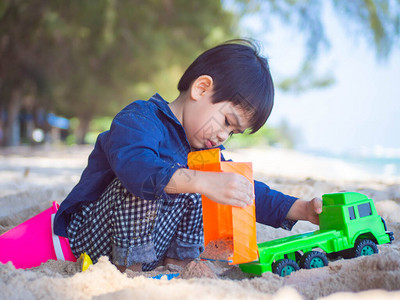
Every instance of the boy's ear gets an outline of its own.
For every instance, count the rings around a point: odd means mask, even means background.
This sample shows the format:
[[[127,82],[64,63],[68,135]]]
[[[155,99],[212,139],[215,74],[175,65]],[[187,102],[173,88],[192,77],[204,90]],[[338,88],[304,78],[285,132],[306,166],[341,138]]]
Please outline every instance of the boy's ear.
[[[190,91],[190,93],[191,99],[195,100],[199,100],[205,96],[209,96],[210,93],[212,93],[213,87],[213,80],[211,76],[207,75],[201,75],[195,80],[191,86]]]

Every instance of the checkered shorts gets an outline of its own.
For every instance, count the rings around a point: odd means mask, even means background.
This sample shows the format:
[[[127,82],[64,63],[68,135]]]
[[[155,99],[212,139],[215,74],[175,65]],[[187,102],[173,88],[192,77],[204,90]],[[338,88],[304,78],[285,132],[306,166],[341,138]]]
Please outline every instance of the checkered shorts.
[[[103,255],[108,256],[113,263],[117,265],[130,266],[137,263],[142,263],[144,271],[153,270],[165,256],[178,259],[195,258],[204,250],[201,194],[179,194],[163,199],[151,201],[136,197],[124,188],[116,177],[109,185],[98,200],[81,207],[80,211],[73,215],[67,229],[71,249],[76,257],[85,252],[90,256],[94,263]]]

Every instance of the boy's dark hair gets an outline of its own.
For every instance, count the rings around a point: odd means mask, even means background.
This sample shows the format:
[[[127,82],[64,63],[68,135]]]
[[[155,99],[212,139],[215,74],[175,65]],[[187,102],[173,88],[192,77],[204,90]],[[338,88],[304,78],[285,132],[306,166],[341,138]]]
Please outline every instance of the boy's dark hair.
[[[183,92],[189,89],[192,82],[202,75],[210,75],[213,79],[214,91],[211,102],[216,103],[224,101],[230,101],[235,105],[239,105],[245,112],[249,114],[251,133],[258,131],[266,122],[272,110],[274,99],[274,87],[267,59],[259,55],[259,49],[255,43],[249,40],[239,39],[228,41],[204,52],[190,65],[181,78],[178,84],[178,91]]]

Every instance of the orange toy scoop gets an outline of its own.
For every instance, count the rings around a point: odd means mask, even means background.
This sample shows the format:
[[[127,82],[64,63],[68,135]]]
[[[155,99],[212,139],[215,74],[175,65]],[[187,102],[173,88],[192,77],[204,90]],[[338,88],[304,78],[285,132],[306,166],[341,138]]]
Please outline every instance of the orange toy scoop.
[[[206,249],[204,255],[211,255],[214,257],[203,257],[209,259],[226,260],[231,264],[238,264],[250,262],[258,259],[258,251],[256,237],[255,204],[254,199],[252,205],[242,208],[219,204],[202,195],[204,233],[204,237]],[[252,164],[245,162],[233,162],[221,161],[220,149],[212,149],[188,153],[188,165],[190,169],[202,171],[225,172],[234,172],[242,175],[250,181],[254,186]],[[208,249],[209,242],[215,250],[220,249],[221,253],[214,255]],[[225,254],[226,259],[222,258]],[[226,248],[230,248],[228,252]]]

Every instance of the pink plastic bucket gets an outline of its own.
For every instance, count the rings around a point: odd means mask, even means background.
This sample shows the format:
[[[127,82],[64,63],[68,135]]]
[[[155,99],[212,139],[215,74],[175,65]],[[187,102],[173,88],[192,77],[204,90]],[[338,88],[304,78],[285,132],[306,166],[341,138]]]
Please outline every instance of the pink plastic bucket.
[[[58,210],[59,204],[54,201],[52,207],[29,219],[23,223],[8,231],[0,236],[0,263],[6,263],[11,261],[16,268],[29,268],[38,266],[42,263],[52,259],[56,260],[77,261],[72,253],[70,248],[68,239],[64,237],[58,236],[53,233],[53,222],[55,214]]]

